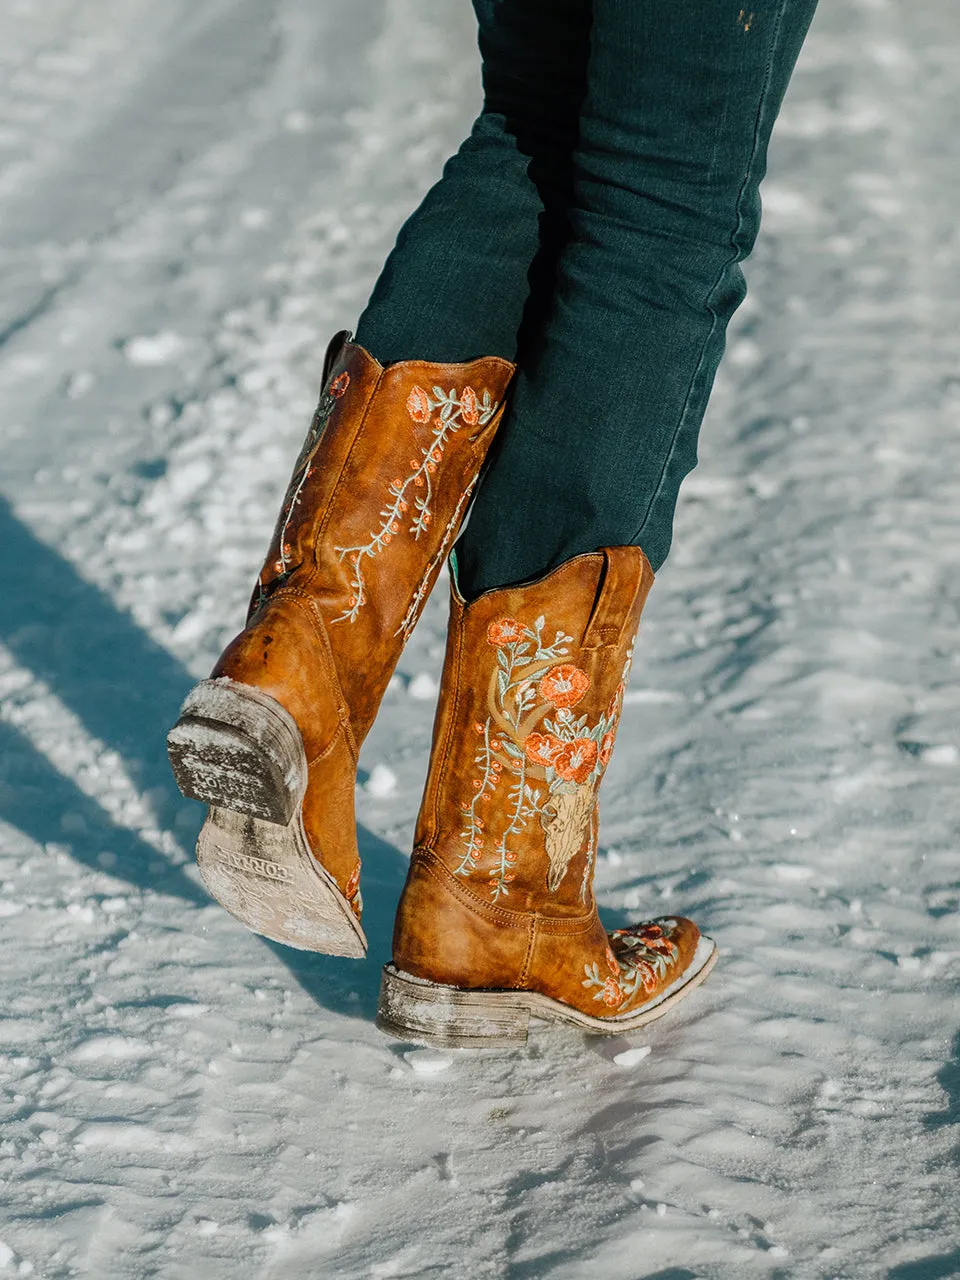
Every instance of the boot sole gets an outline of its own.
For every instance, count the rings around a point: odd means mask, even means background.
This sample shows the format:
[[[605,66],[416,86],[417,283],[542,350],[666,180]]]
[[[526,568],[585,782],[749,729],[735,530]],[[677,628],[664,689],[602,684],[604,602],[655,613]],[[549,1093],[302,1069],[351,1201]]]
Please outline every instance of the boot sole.
[[[384,966],[376,1025],[387,1034],[406,1042],[444,1048],[514,1047],[527,1043],[530,1018],[566,1024],[590,1034],[610,1036],[633,1032],[664,1015],[702,983],[716,963],[719,954],[713,940],[702,936],[689,967],[654,1000],[633,1012],[608,1018],[595,1017],[537,992],[506,990],[467,990],[419,979],[390,965]]]
[[[198,839],[196,854],[201,876],[209,892],[233,917],[257,934],[298,949],[357,958],[365,956],[367,945],[363,930],[338,885],[311,852],[302,824],[302,802],[307,780],[307,763],[299,728],[281,705],[258,689],[225,679],[203,681],[188,694],[178,721],[168,735],[168,751],[177,783],[183,795],[209,805],[209,813]]]

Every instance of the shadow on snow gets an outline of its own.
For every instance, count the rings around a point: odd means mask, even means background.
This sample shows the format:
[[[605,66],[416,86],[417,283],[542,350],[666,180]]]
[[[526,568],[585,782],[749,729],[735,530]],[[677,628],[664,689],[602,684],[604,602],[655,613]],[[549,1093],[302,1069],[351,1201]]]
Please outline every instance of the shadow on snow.
[[[951,1124],[960,1124],[960,1030],[954,1037],[952,1048],[952,1058],[947,1061],[937,1074],[937,1079],[947,1095],[947,1102],[945,1110],[929,1114],[924,1118],[925,1128],[934,1129]]]
[[[897,1265],[887,1272],[887,1280],[953,1280],[960,1272],[960,1248],[947,1255],[939,1255]]]
[[[7,574],[4,607],[0,613],[0,641],[80,719],[88,732],[122,757],[125,768],[142,793],[148,793],[162,825],[192,834],[200,824],[201,808],[179,795],[166,758],[165,736],[193,679],[183,664],[150,637],[99,588],[83,579],[71,564],[33,535],[14,515],[8,502],[0,496],[0,540]],[[62,843],[76,860],[135,886],[172,895],[197,908],[210,901],[204,890],[189,874],[131,831],[117,825],[101,807],[61,773],[13,726],[0,724],[0,816],[39,844]],[[358,835],[370,904],[363,921],[373,943],[366,965],[266,944],[316,1002],[340,1014],[372,1016],[375,1009],[380,965],[388,959],[392,917],[405,873],[405,859],[390,845],[361,826]],[[107,869],[99,859],[106,850],[116,857]],[[183,815],[192,810],[197,816],[193,823]],[[66,832],[61,819],[70,814]]]

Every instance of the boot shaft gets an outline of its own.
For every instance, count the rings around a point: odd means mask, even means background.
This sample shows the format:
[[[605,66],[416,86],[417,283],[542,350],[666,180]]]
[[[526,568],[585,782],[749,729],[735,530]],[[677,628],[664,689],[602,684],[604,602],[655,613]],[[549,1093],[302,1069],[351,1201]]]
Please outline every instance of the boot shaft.
[[[355,911],[358,853],[353,812],[357,758],[395,666],[459,527],[485,455],[499,423],[513,366],[497,357],[447,366],[414,361],[383,368],[368,352],[341,337],[331,348],[323,394],[292,476],[245,627],[221,655],[212,676],[269,698],[292,718],[306,761],[296,816],[314,858],[330,873]],[[200,760],[204,750],[191,741],[189,758]]]
[[[328,625],[360,625],[385,640],[408,635],[422,599],[411,602],[410,583],[420,585],[427,567],[440,568],[436,552],[455,532],[497,426],[513,366],[495,356],[452,366],[410,360],[384,368],[360,346],[345,340],[328,355],[326,383],[287,491],[253,603],[254,610],[273,592],[288,586],[308,590],[330,605],[324,611]]]
[[[364,954],[354,800],[358,754],[394,668],[460,525],[498,421],[514,366],[495,356],[456,366],[408,361],[384,368],[369,353],[339,334],[327,354],[323,393],[293,473],[243,630],[223,652],[210,678],[193,691],[168,741],[180,789],[211,807],[197,846],[202,872],[215,897],[252,929],[280,941],[336,954]]]
[[[449,367],[414,360],[383,368],[367,351],[338,334],[328,355],[324,390],[286,492],[265,563],[252,597],[246,631],[219,662],[216,674],[300,688],[308,701],[314,685],[322,685],[324,704],[338,703],[356,747],[369,730],[384,690],[459,527],[484,458],[499,423],[513,366],[495,356]],[[315,632],[308,644],[285,645],[291,613],[304,615],[296,629]],[[268,664],[283,669],[278,682],[265,674]]]
[[[593,912],[593,879],[597,834],[597,792],[612,752],[636,628],[654,576],[640,548],[621,547],[578,557],[536,583],[489,592],[467,606],[454,586],[448,644],[431,764],[417,828],[416,848],[430,851],[470,896],[505,912],[582,919]]]

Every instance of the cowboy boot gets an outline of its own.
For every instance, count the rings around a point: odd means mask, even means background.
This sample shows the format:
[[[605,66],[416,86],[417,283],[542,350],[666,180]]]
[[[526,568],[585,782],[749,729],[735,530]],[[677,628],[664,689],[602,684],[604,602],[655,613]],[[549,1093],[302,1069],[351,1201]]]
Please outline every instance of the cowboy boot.
[[[659,1016],[702,981],[716,959],[716,949],[689,920],[674,916],[607,933],[599,919],[593,891],[597,838],[597,792],[612,753],[637,624],[654,575],[640,548],[617,547],[574,558],[537,582],[488,592],[467,605],[458,593],[453,569],[451,624],[428,778],[419,817],[414,854],[397,914],[391,964],[384,969],[378,1018],[380,1028],[407,1041],[450,1046],[523,1044],[530,1016],[572,1024],[590,1033],[626,1033]]]
[[[302,949],[360,957],[364,952],[354,800],[358,754],[389,680],[459,527],[499,418],[513,366],[497,357],[452,366],[413,361],[384,366],[341,333],[328,350],[322,397],[291,479],[263,571],[258,579],[245,628],[225,650],[211,676],[189,694],[167,742],[179,789],[211,807],[196,848],[200,870],[209,891],[230,913],[257,933]]]

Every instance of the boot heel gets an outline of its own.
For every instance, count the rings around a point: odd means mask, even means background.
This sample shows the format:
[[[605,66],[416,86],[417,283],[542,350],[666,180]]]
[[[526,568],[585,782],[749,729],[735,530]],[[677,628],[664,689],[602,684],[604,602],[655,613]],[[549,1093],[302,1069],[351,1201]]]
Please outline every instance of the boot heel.
[[[383,971],[376,1024],[385,1033],[404,1041],[439,1047],[511,1047],[526,1044],[530,1011],[522,993],[510,991],[470,991],[422,980],[386,964]]]
[[[256,688],[223,678],[201,682],[188,695],[175,726],[167,736],[168,753],[178,786],[186,797],[283,826],[288,825],[301,802],[307,782],[307,763],[300,733],[295,721],[279,703]]]

